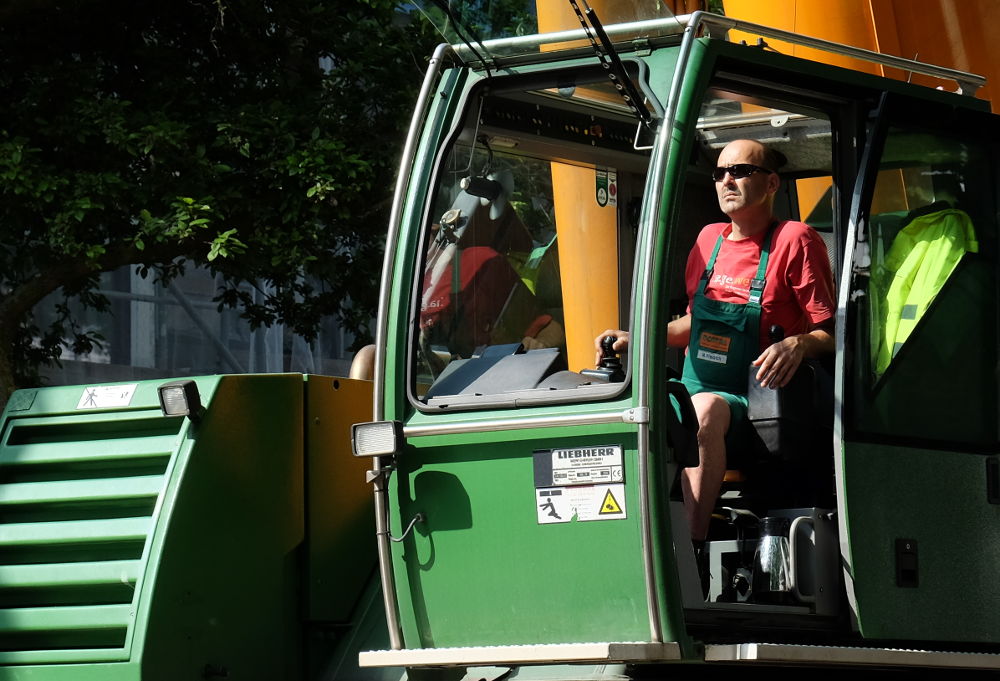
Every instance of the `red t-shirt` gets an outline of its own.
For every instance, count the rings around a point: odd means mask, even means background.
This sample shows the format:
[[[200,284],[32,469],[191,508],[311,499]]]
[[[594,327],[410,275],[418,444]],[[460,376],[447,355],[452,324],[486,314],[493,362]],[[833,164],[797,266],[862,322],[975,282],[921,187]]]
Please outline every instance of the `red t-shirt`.
[[[787,336],[805,333],[834,316],[836,308],[832,273],[825,244],[817,232],[803,222],[783,221],[774,231],[771,249],[765,275],[767,283],[763,294],[760,339],[761,351],[770,344],[767,331],[774,323],[782,326]],[[756,273],[765,232],[735,242],[724,237],[711,278],[705,288],[706,298],[742,304],[748,302],[750,281]],[[727,237],[731,231],[731,223],[713,223],[703,228],[688,258],[685,277],[690,310],[690,304],[720,233]]]

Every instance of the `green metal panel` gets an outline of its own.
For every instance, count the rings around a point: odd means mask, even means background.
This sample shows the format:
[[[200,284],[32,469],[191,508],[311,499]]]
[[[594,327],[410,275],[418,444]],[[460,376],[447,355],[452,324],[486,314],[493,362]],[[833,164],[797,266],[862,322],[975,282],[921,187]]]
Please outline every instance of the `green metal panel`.
[[[406,645],[410,647],[437,647],[648,639],[649,632],[641,558],[637,495],[634,428],[584,428],[417,439],[403,456],[394,491],[401,503],[393,530],[398,535],[418,511],[427,518],[404,540],[395,568],[401,596]],[[626,506],[627,518],[539,525],[533,478],[533,451],[567,447],[601,446],[619,444],[625,449],[626,496],[618,502]]]
[[[293,678],[299,674],[301,631],[298,626],[299,551],[304,536],[303,471],[303,378],[298,375],[205,377],[196,379],[205,408],[197,421],[161,415],[155,388],[163,382],[130,383],[114,406],[86,403],[84,386],[16,392],[5,411],[0,449],[0,621],[0,674],[5,679],[172,679],[227,675],[250,679]]]
[[[56,388],[16,393],[9,404],[4,418],[0,465],[3,474],[0,488],[0,625],[5,641],[0,663],[15,665],[6,669],[9,679],[39,672],[35,664],[128,661],[136,613],[136,589],[144,570],[143,551],[155,522],[155,509],[182,423],[178,418],[164,418],[156,407],[155,386],[133,386],[134,394],[114,409],[83,408],[84,387]],[[115,669],[135,674],[135,665],[114,664]]]
[[[0,583],[6,587],[35,588],[63,585],[92,585],[105,583],[122,582],[134,584],[138,576],[138,561],[103,561],[101,562],[84,562],[48,565],[12,565],[0,566]]]
[[[298,618],[302,542],[304,538],[303,385],[300,375],[271,375],[263,376],[227,376],[221,380],[201,422],[190,430],[163,498],[163,516],[148,548],[158,562],[154,580],[143,583],[140,596],[149,608],[146,631],[137,631],[137,643],[141,641],[142,679],[221,675],[255,679],[294,678],[299,675],[302,632]]]
[[[6,609],[0,616],[0,633],[9,634],[24,632],[49,631],[55,629],[66,632],[111,630],[120,629],[128,625],[131,613],[129,605],[90,605],[86,606]]]
[[[845,444],[844,460],[847,518],[850,541],[850,572],[854,580],[861,633],[867,638],[994,642],[1000,627],[1000,595],[996,588],[996,567],[1000,562],[1000,506],[987,502],[986,460],[981,455],[856,443]],[[917,543],[918,584],[912,587],[897,586],[896,539],[908,539]]]

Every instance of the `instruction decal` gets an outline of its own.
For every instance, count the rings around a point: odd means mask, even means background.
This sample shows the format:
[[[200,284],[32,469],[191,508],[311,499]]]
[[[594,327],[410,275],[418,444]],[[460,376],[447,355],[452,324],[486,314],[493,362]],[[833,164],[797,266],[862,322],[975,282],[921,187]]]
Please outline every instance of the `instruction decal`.
[[[128,384],[126,385],[106,385],[85,387],[78,403],[76,409],[92,409],[118,407],[125,407],[129,405],[138,384]]]
[[[539,488],[535,490],[537,518],[538,524],[568,523],[574,521],[589,521],[623,519],[627,517],[625,502],[625,484]]]
[[[627,517],[624,478],[623,449],[621,445],[601,445],[595,446],[538,450],[533,453],[536,511],[539,524],[565,523],[579,521],[622,519]]]
[[[617,174],[614,169],[596,169],[596,179],[595,196],[597,204],[601,207],[610,206],[617,206]]]

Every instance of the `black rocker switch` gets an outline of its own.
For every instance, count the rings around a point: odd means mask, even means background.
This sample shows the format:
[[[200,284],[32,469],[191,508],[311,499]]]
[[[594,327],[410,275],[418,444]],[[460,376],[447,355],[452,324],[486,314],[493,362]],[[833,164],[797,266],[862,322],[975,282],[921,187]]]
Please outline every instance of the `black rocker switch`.
[[[909,588],[919,587],[918,554],[918,549],[916,540],[905,538],[897,538],[895,542],[896,556],[896,583],[898,587]]]

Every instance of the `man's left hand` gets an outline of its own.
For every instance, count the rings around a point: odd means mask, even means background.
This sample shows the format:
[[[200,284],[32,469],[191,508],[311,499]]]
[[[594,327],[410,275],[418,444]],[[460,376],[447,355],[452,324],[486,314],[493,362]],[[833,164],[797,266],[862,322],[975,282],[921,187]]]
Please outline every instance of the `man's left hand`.
[[[785,386],[793,377],[803,359],[817,357],[834,352],[835,339],[828,328],[821,327],[804,334],[790,336],[766,348],[751,365],[760,367],[755,377],[762,387],[775,389]]]
[[[801,342],[801,336],[791,336],[769,346],[761,354],[752,364],[760,368],[754,378],[760,382],[761,387],[775,389],[782,387],[791,380],[805,356],[805,344]]]

